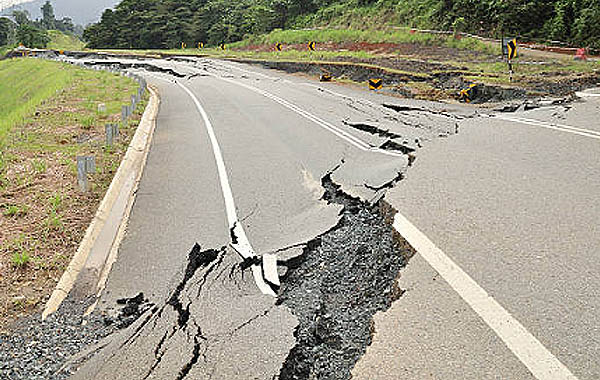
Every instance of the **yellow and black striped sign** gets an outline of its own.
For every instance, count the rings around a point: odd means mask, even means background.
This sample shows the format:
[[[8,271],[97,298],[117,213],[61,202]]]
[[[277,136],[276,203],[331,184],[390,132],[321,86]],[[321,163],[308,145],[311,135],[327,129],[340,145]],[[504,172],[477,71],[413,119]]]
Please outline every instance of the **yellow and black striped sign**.
[[[181,49],[186,49],[187,46],[185,42],[182,42],[181,45]]]
[[[379,90],[383,88],[383,80],[380,78],[376,78],[374,79],[369,79],[368,83],[370,91],[371,90]]]
[[[315,51],[316,49],[316,42],[314,41],[310,41],[307,46],[309,51]]]
[[[511,39],[507,44],[508,55],[508,59],[511,60],[517,57],[517,40],[515,39]]]
[[[226,50],[226,46],[225,43],[221,43],[219,46],[221,50]]]
[[[283,47],[284,46],[280,43],[278,43],[275,45],[275,49],[278,51],[282,51]]]
[[[198,45],[198,49],[202,49],[204,48],[204,44],[203,42],[199,42]]]
[[[333,79],[332,75],[328,73],[325,73],[320,76],[320,81],[323,82],[331,82]]]
[[[469,103],[472,101],[475,94],[475,89],[477,85],[478,84],[472,84],[466,89],[464,89],[460,91],[460,96],[459,100],[466,101],[464,102]]]

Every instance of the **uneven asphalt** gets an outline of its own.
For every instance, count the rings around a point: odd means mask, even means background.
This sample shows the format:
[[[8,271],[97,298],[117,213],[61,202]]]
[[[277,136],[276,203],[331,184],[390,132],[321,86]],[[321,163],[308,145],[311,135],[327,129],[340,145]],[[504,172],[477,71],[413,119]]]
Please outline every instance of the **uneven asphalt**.
[[[91,57],[73,62],[135,72],[160,90],[161,102],[154,137],[126,235],[106,285],[89,323],[123,321],[124,305],[144,304],[129,321],[71,364],[74,379],[386,379],[539,378],[434,269],[391,228],[396,211],[407,218],[453,260],[580,379],[600,378],[598,318],[599,290],[594,278],[598,270],[598,166],[599,139],[552,128],[554,122],[599,131],[600,127],[590,125],[599,103],[593,98],[566,106],[554,106],[526,112],[502,113],[461,106],[406,100],[237,63],[197,58],[163,60]],[[230,231],[223,182],[203,112],[208,118],[220,148],[238,220],[258,256],[256,260],[245,260],[232,248],[240,237]],[[249,269],[264,254],[277,254],[281,286],[276,297],[261,294]],[[16,347],[6,356],[17,362],[22,351]],[[25,378],[13,371],[9,379]],[[136,301],[122,301],[143,293]]]

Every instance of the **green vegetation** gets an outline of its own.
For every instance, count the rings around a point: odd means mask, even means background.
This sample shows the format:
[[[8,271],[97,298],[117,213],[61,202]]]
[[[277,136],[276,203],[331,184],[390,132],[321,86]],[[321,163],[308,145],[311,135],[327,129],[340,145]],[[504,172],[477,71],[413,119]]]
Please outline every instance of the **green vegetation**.
[[[498,53],[495,49],[488,44],[473,38],[467,38],[457,39],[452,36],[412,33],[407,29],[366,30],[344,29],[289,30],[276,29],[268,34],[257,36],[252,36],[239,42],[229,45],[233,48],[257,44],[274,44],[278,42],[289,44],[295,44],[306,43],[307,41],[345,43],[346,42],[389,43],[411,43],[429,45],[453,47],[454,48],[474,50],[490,53]]]
[[[110,150],[104,147],[104,124],[119,121],[121,106],[129,103],[132,95],[137,93],[139,84],[132,79],[112,73],[85,69],[76,66],[30,58],[19,58],[0,61],[0,118],[3,123],[2,146],[0,150],[0,248],[0,265],[5,269],[0,279],[0,287],[7,290],[0,297],[0,326],[24,309],[28,309],[49,294],[78,246],[125,153],[147,100],[141,102],[129,123],[120,126],[119,135]],[[97,171],[87,177],[92,189],[84,194],[78,189],[76,159],[78,155],[95,156]],[[12,307],[10,301],[24,293],[34,294],[27,302]],[[99,103],[106,105],[106,112],[98,112]]]
[[[13,11],[13,15],[14,22],[8,18],[4,17],[0,18],[0,53],[2,53],[2,47],[13,47],[20,43],[29,48],[45,48],[53,39],[57,40],[54,46],[59,45],[65,45],[65,49],[70,46],[75,46],[80,49],[82,45],[77,43],[77,38],[73,38],[61,37],[60,32],[70,35],[74,35],[75,31],[82,28],[74,25],[70,18],[56,19],[51,3],[48,1],[41,7],[42,13],[42,19],[34,20],[29,20],[29,14],[25,11]]]
[[[46,47],[46,48],[56,50],[80,51],[84,49],[85,45],[76,35],[66,34],[60,31],[56,30],[49,30],[48,33],[50,40]]]
[[[498,37],[503,34],[523,36],[528,39],[558,39],[574,44],[600,48],[600,6],[596,0],[539,0],[527,1],[521,0],[507,1],[485,0],[477,2],[470,0],[251,0],[230,1],[226,0],[124,0],[113,10],[106,10],[100,22],[87,28],[83,36],[91,48],[160,49],[177,48],[183,41],[190,47],[202,42],[214,45],[219,43],[240,41],[250,36],[257,36],[278,29],[303,28],[321,26],[365,30],[383,29],[390,26],[403,26],[432,28],[458,32],[468,32]],[[429,40],[417,40],[418,43],[429,43]]]
[[[69,85],[74,80],[74,72],[68,64],[60,64],[34,59],[0,61],[0,146],[2,146],[5,136],[12,126],[23,120],[26,116],[32,113],[38,105]]]

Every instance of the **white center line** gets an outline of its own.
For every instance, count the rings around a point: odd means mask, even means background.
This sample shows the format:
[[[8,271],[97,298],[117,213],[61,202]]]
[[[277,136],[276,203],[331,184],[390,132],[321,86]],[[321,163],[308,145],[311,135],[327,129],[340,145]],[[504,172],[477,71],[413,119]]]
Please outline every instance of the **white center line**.
[[[289,109],[295,112],[325,129],[359,149],[363,151],[378,153],[391,156],[402,157],[406,156],[402,153],[394,152],[370,146],[368,143],[349,133],[318,117],[288,101],[268,92],[249,85],[215,75],[211,75],[214,77],[227,82],[240,86],[257,93],[280,104]]]
[[[397,213],[394,220],[394,227],[421,256],[426,260],[499,337],[514,354],[532,373],[538,380],[576,380],[577,378],[536,338],[517,320],[467,274],[450,258],[400,213]]]

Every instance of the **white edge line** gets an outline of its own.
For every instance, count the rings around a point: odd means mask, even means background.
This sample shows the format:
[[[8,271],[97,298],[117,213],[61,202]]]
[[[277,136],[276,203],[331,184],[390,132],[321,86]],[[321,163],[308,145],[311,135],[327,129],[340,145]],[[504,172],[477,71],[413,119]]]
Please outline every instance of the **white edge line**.
[[[562,364],[553,354],[518,321],[466,273],[460,267],[401,214],[396,213],[393,226],[407,241],[444,279],[498,336],[513,353],[532,373],[538,380],[578,380],[567,367]]]
[[[234,230],[238,241],[237,243],[231,243],[232,247],[245,258],[250,258],[256,255],[236,214],[236,209],[233,196],[221,150],[213,127],[207,114],[197,97],[184,85],[177,81],[178,86],[182,88],[190,97],[194,103],[202,118],[211,143],[224,199],[229,228]],[[253,276],[257,286],[262,293],[267,295],[276,296],[273,290],[268,286],[264,280],[261,267],[255,263],[252,267]]]
[[[600,94],[591,93],[577,92],[574,94],[579,97],[585,98],[586,97],[600,97]]]
[[[515,117],[511,117],[505,116],[497,115],[492,118],[500,120],[510,121],[523,124],[535,126],[539,127],[577,135],[591,138],[596,139],[600,139],[600,135],[596,131],[592,131],[574,127],[563,125],[555,125],[547,124],[543,122],[535,120],[530,119],[526,119]]]
[[[600,136],[600,131],[589,130],[584,128],[581,128],[563,124],[547,122],[534,119],[530,119],[522,117],[517,117],[503,116],[509,119],[527,122],[540,125],[541,126],[548,126],[562,128],[594,135]]]

